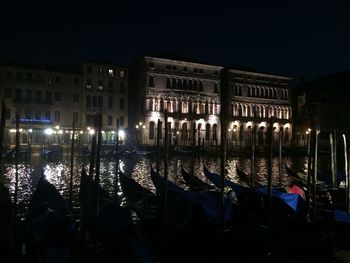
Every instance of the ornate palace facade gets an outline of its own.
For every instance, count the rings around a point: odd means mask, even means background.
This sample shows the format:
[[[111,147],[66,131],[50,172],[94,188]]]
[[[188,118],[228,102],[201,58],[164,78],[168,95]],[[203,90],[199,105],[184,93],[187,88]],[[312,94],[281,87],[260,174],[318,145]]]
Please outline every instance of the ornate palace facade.
[[[229,90],[229,120],[228,139],[232,146],[247,146],[250,138],[249,134],[253,126],[257,126],[257,138],[258,145],[265,145],[268,121],[270,117],[275,116],[274,127],[276,131],[282,129],[284,133],[284,141],[285,145],[289,144],[292,126],[291,121],[292,112],[291,105],[291,92],[289,86],[290,78],[268,74],[259,73],[243,70],[228,69],[229,78],[221,82],[220,73],[224,67],[179,60],[151,57],[144,57],[132,67],[131,87],[132,91],[130,114],[130,125],[136,128],[138,142],[142,144],[156,145],[158,119],[161,121],[162,131],[161,139],[164,139],[164,112],[168,112],[168,124],[170,129],[171,145],[191,145],[194,137],[197,145],[206,147],[220,144],[220,116],[221,108],[220,95],[222,87]]]

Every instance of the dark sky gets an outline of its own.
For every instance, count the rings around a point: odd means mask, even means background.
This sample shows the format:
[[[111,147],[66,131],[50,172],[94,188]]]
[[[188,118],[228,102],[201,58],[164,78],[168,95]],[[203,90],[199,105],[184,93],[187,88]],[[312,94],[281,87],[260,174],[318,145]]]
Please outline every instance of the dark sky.
[[[19,60],[50,63],[78,61],[82,59],[100,59],[122,63],[129,63],[139,56],[147,54],[175,53],[198,60],[223,66],[242,65],[261,71],[290,76],[298,80],[304,75],[307,80],[337,71],[350,70],[350,2],[344,1],[330,1],[328,5],[322,5],[319,1],[316,5],[271,3],[263,5],[250,1],[243,5],[214,3],[208,4],[176,1],[177,5],[162,4],[146,1],[141,5],[135,2],[126,4],[115,1],[111,3],[96,0],[93,4],[75,2],[75,4],[56,1],[21,4],[16,2],[1,9],[0,22],[0,56]]]

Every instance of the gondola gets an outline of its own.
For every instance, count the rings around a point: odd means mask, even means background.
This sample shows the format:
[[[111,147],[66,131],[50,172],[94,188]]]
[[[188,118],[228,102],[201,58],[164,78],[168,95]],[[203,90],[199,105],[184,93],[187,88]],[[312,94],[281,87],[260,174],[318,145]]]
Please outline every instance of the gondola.
[[[99,245],[94,247],[94,251],[88,251],[87,255],[84,255],[84,259],[95,261],[108,262],[112,261],[129,262],[155,262],[155,258],[152,250],[143,241],[139,239],[133,227],[130,208],[122,207],[119,202],[113,199],[106,190],[99,186],[94,185],[92,178],[87,173],[83,167],[81,174],[80,198],[85,217],[81,220],[87,221],[85,227],[90,234],[91,240],[97,241]],[[96,188],[99,192],[98,203],[98,208],[96,205]]]
[[[27,256],[29,260],[41,262],[48,262],[50,257],[55,257],[58,262],[67,262],[71,254],[70,251],[76,238],[77,228],[75,222],[68,209],[68,205],[56,188],[46,180],[45,176],[42,173],[29,205],[26,228],[24,236],[24,243],[26,247]]]
[[[305,213],[306,208],[306,204],[304,199],[300,195],[296,194],[291,194],[274,189],[272,189],[271,194],[272,194],[273,202],[279,207],[287,207],[291,209],[295,212]],[[267,198],[268,191],[266,186],[263,186],[251,188],[245,187],[229,180],[225,178],[224,185],[229,187],[233,189],[237,194],[238,198],[245,196],[249,193],[251,198],[255,195],[259,197]],[[221,176],[215,173],[210,172],[205,166],[204,169],[204,174],[216,187],[221,188]]]
[[[239,169],[237,165],[236,166],[236,173],[241,181],[248,185],[252,184],[251,183],[251,181],[250,176],[240,169]],[[261,185],[259,181],[255,178],[254,179],[254,184],[258,186]]]
[[[208,184],[201,180],[197,177],[188,173],[181,165],[181,174],[187,186],[189,186],[190,190],[193,191],[207,191],[213,188]]]
[[[141,220],[148,222],[152,220],[158,220],[160,208],[159,210],[159,198],[153,193],[147,189],[143,187],[134,180],[123,173],[119,171],[119,178],[123,194],[126,198],[127,205],[139,216]]]
[[[213,193],[213,195],[205,192],[194,192],[186,191],[178,186],[174,183],[169,181],[165,181],[164,177],[160,176],[152,167],[151,170],[151,178],[154,185],[160,193],[164,193],[166,183],[168,186],[168,202],[170,207],[176,205],[183,211],[186,209],[190,209],[186,212],[190,212],[192,217],[194,217],[202,223],[207,223],[216,225],[221,223],[221,200],[217,194]],[[224,198],[224,215],[225,221],[230,222],[234,217],[232,204],[229,198]],[[192,223],[200,224],[197,221]]]

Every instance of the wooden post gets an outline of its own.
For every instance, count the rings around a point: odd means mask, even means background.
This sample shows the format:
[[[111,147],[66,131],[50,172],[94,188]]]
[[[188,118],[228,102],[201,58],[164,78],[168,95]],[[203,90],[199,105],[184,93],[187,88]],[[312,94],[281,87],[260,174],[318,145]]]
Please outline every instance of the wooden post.
[[[334,145],[335,143],[333,139],[333,134],[331,133],[329,133],[330,147],[331,160],[331,164],[332,182],[332,186],[333,188],[336,187],[336,179],[335,162],[335,149]]]
[[[156,167],[156,171],[159,175],[160,169],[160,150],[161,152],[160,145],[160,140],[162,131],[161,128],[161,123],[160,119],[158,119],[157,126],[157,137],[156,141],[157,149],[157,154]],[[161,195],[160,194],[157,189],[159,188],[157,187],[156,186],[156,191],[157,195]],[[158,180],[157,185],[159,182]]]
[[[337,133],[335,129],[334,130],[333,134],[334,140],[333,139],[334,145],[333,143],[334,147],[334,171],[335,169],[334,175],[333,188],[336,188],[338,186],[337,175]]]
[[[312,191],[313,207],[313,221],[315,222],[317,218],[316,196],[317,180],[317,176],[318,168],[317,170],[318,158],[318,136],[320,132],[321,131],[317,129],[317,131],[315,128],[314,134],[315,132],[314,147],[314,153],[313,172],[313,187]]]
[[[167,217],[168,189],[168,114],[166,109],[164,112],[165,134],[164,137],[164,177],[165,181],[164,190],[163,197],[164,195],[164,222],[163,224],[164,230],[163,234],[164,244],[166,247],[167,235]]]
[[[19,116],[17,112],[16,115],[16,128],[15,147],[15,183],[14,202],[14,218],[15,218],[14,222],[16,225],[18,216],[17,217],[18,203],[18,185],[19,181],[18,174],[19,155],[20,147],[20,141],[19,122]]]
[[[349,174],[348,159],[347,144],[346,139],[346,135],[344,134],[341,136],[343,137],[344,149],[344,153],[345,177],[346,181],[345,190],[345,198],[346,210],[349,214],[350,212],[350,193],[349,178]]]
[[[119,124],[119,118],[117,118],[116,129],[116,143],[115,152],[116,150],[115,160],[116,164],[115,169],[115,198],[119,203],[119,200],[118,193],[120,189],[119,188]]]
[[[251,187],[254,187],[255,169],[255,156],[256,138],[256,125],[253,125],[252,130],[251,137],[252,135],[251,142],[251,174],[250,183]]]
[[[72,209],[73,195],[73,178],[74,160],[74,150],[75,132],[75,122],[73,121],[72,125],[72,129],[71,146],[71,152],[70,169],[70,179],[69,196],[69,205],[70,209]]]
[[[279,131],[279,185],[281,188],[282,184],[282,142],[283,136],[282,138],[283,134],[281,128]]]
[[[0,182],[1,182],[3,178],[2,169],[2,158],[4,151],[4,137],[5,133],[6,115],[6,107],[4,101],[2,101],[1,112],[0,129]]]
[[[313,146],[312,144],[313,140],[313,134],[311,130],[309,130],[308,133],[308,143],[307,154],[308,158],[307,177],[307,191],[306,200],[307,206],[309,211],[311,211],[310,203],[311,191],[311,187],[312,169],[313,165],[312,164],[313,160],[311,152],[311,150]]]
[[[268,213],[267,218],[267,223],[271,228],[272,218],[272,169],[273,149],[273,121],[274,121],[273,117],[270,117],[269,126],[269,131],[268,135],[269,141],[269,146],[268,165],[268,198],[267,203],[268,207],[267,212]]]
[[[193,189],[193,182],[192,182],[194,174],[194,163],[196,147],[196,142],[195,138],[196,132],[196,123],[197,122],[193,121],[192,126],[192,150],[191,167],[191,174],[192,176],[190,178],[190,191],[194,190]]]

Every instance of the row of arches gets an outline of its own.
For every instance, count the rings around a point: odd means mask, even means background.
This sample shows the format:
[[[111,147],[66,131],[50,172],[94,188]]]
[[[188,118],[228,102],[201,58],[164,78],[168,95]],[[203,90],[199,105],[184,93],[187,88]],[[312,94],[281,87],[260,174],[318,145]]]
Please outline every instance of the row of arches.
[[[282,100],[288,100],[288,90],[284,89],[280,89],[274,88],[265,87],[247,86],[246,89],[246,93],[245,93],[247,97],[267,98],[268,99],[278,99],[278,92],[279,94],[279,98]],[[243,85],[237,84],[234,88],[234,95],[239,96],[243,96],[243,89],[244,89]]]
[[[148,111],[156,111],[163,112],[166,110],[171,113],[175,112],[180,113],[188,113],[201,114],[218,115],[220,111],[220,104],[215,101],[206,101],[191,99],[182,100],[178,99],[172,99],[156,98],[158,97],[153,98],[147,99],[148,103]]]
[[[237,103],[233,103],[230,107],[230,112],[231,116],[249,117],[268,118],[273,116],[279,119],[290,119],[292,116],[292,109],[288,107],[276,106],[265,105],[247,104]]]

